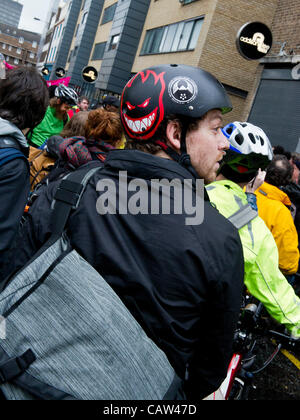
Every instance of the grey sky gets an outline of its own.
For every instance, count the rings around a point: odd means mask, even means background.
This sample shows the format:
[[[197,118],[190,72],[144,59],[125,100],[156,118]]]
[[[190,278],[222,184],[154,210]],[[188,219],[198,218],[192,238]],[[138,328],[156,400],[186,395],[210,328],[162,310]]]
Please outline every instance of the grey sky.
[[[42,33],[46,22],[37,21],[32,18],[36,17],[39,18],[43,21],[46,21],[48,11],[53,0],[18,0],[19,3],[23,4],[23,9],[20,21],[19,28],[38,33]]]

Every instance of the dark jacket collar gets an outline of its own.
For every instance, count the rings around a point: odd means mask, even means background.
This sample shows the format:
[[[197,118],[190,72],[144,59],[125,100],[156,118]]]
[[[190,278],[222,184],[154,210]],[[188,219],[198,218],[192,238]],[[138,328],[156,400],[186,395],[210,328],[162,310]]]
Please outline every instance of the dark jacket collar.
[[[117,171],[127,171],[128,176],[140,178],[147,180],[156,179],[162,179],[164,178],[169,180],[176,179],[191,179],[194,186],[196,179],[191,172],[190,172],[178,163],[172,160],[156,156],[136,150],[111,150],[108,155],[104,167],[107,169]],[[209,201],[209,197],[205,188],[204,190],[204,197],[205,201]]]
[[[136,150],[112,150],[108,155],[105,163],[105,167],[117,170],[126,170],[130,176],[140,177],[144,179],[152,179],[156,178],[160,179],[164,178],[171,179],[177,178],[184,179],[195,179],[193,175],[186,169],[173,160],[162,158]]]

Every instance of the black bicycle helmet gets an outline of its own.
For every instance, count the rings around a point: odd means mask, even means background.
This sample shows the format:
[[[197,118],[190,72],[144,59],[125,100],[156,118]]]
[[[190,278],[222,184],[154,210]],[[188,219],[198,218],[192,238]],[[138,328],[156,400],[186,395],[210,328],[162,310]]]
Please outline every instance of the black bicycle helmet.
[[[225,90],[221,83],[212,75],[205,70],[195,67],[184,65],[177,65],[162,65],[146,69],[136,74],[126,85],[123,91],[121,102],[121,118],[123,126],[129,138],[139,141],[150,141],[164,117],[170,115],[175,115],[184,118],[199,118],[206,114],[209,110],[216,109],[220,109],[223,114],[232,110],[232,106]]]
[[[72,106],[76,105],[78,102],[78,96],[76,92],[73,89],[66,86],[62,84],[59,84],[56,88],[54,92],[54,96],[60,98],[64,104],[65,103],[66,103]]]

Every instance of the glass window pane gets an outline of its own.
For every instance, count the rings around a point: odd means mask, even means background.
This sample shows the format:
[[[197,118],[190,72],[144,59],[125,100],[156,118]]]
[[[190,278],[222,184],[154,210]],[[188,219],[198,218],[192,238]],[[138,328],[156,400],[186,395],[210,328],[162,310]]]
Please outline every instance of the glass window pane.
[[[168,27],[168,32],[167,32],[165,40],[164,45],[161,46],[160,51],[163,52],[170,52],[178,25],[177,24],[173,24]]]
[[[160,39],[161,40],[158,48],[157,52],[161,52],[161,48],[163,47],[168,31],[168,26],[161,28],[162,32]]]
[[[198,40],[200,32],[204,19],[200,19],[196,21],[193,30],[192,35],[190,40],[189,49],[195,49],[197,45]]]
[[[184,29],[184,22],[182,22],[177,25],[177,29],[173,43],[172,48],[171,46],[171,51],[176,51],[178,50],[178,46],[181,38],[183,27]]]
[[[159,52],[159,48],[162,38],[164,32],[163,28],[158,28],[154,30],[154,36],[150,51],[148,52],[153,53]]]
[[[187,50],[189,41],[192,29],[193,29],[194,21],[188,21],[190,22],[186,22],[184,27],[179,45],[178,50]]]
[[[141,52],[142,54],[146,53],[145,54],[149,53],[150,47],[152,43],[154,35],[154,30],[150,30],[152,31],[147,31],[146,34],[142,48]]]

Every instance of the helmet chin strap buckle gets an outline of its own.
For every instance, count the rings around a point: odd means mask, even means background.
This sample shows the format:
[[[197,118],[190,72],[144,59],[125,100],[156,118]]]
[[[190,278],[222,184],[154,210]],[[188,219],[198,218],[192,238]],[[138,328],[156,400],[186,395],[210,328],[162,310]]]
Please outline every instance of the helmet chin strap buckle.
[[[191,161],[190,156],[186,153],[182,153],[184,154],[181,154],[178,162],[179,164],[187,168],[189,168],[191,165]]]

